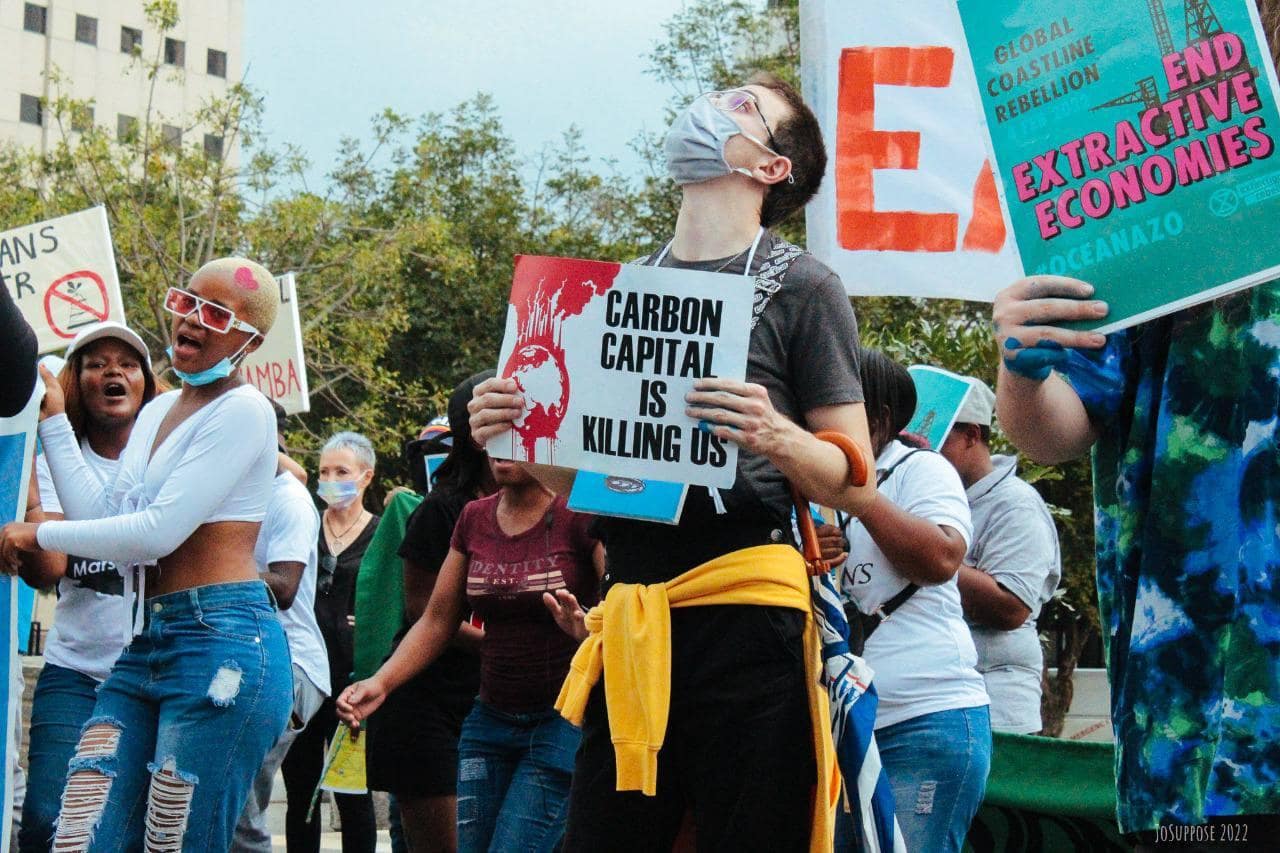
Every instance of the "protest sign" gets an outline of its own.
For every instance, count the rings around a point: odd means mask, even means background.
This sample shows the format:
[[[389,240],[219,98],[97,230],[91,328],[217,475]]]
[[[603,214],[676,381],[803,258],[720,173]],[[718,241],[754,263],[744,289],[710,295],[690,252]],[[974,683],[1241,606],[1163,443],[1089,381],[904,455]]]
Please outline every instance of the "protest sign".
[[[801,0],[802,81],[806,99],[822,122],[828,154],[827,174],[815,199],[806,209],[807,248],[836,271],[851,294],[958,298],[987,301],[1021,274],[992,171],[979,108],[972,95],[974,81],[954,0],[900,0],[890,3],[867,0]]]
[[[17,577],[0,575],[0,662],[0,670],[6,677],[0,680],[0,712],[3,716],[5,763],[0,781],[0,814],[6,817],[0,821],[0,850],[9,850],[11,822],[7,817],[12,811],[14,791],[12,785],[12,768],[17,764],[18,736],[16,725],[18,708],[22,700],[15,682],[19,665],[17,641],[19,590]],[[21,413],[11,418],[0,418],[0,524],[25,518],[27,492],[36,440],[36,428],[42,389],[38,387],[31,400]]]
[[[923,365],[915,365],[908,368],[916,390],[917,404],[915,414],[904,431],[924,438],[932,449],[939,450],[954,425],[956,418],[972,387],[969,379],[939,368]]]
[[[588,470],[608,475],[729,488],[736,476],[737,447],[705,431],[685,415],[684,398],[698,378],[709,376],[744,379],[754,287],[750,279],[706,272],[536,256],[518,256],[497,375],[515,379],[526,400],[526,410],[510,432],[489,440],[487,451],[495,457]]]
[[[277,402],[291,415],[309,411],[309,394],[303,349],[301,326],[294,273],[277,276],[281,304],[277,319],[260,347],[244,359],[241,369],[245,379],[264,394]]]
[[[959,9],[976,73],[977,87],[1025,272],[1065,275],[1090,281],[1110,307],[1109,317],[1090,325],[1105,333],[1273,278],[1280,272],[1280,176],[1273,135],[1280,124],[1275,73],[1252,0],[1187,1],[1183,15],[1171,20],[1164,3],[1139,0],[1089,3],[1054,0],[959,0]]]
[[[81,328],[109,319],[124,323],[124,314],[113,250],[105,210],[99,206],[87,210],[0,233],[0,284],[9,289],[24,317],[37,333],[39,351],[43,353],[65,348]]]

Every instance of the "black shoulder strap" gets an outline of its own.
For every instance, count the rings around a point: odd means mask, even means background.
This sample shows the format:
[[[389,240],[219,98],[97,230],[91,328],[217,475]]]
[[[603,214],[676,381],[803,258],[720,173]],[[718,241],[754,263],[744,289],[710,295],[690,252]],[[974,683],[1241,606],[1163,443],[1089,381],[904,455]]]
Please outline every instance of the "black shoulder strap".
[[[869,637],[879,624],[909,599],[920,589],[919,585],[909,582],[904,588],[884,603],[874,612],[866,616],[867,621],[864,637]],[[892,465],[877,474],[877,488],[881,485],[910,457],[921,452],[934,452],[919,448],[912,448]],[[847,520],[841,524],[841,529],[847,524]]]

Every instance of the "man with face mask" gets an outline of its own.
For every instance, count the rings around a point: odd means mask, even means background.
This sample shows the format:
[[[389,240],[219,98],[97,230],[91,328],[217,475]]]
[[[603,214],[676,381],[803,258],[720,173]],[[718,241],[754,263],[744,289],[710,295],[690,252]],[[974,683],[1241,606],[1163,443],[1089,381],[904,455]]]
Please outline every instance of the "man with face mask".
[[[705,378],[685,400],[687,413],[718,439],[740,446],[736,483],[726,491],[691,488],[677,526],[601,517],[594,530],[606,546],[605,604],[585,622],[590,634],[561,695],[561,712],[584,727],[570,800],[565,850],[652,850],[670,847],[687,813],[691,815],[700,849],[831,850],[830,723],[808,688],[818,685],[808,611],[808,579],[791,539],[789,481],[814,500],[859,516],[873,507],[875,488],[854,473],[871,455],[856,356],[858,337],[854,314],[839,278],[814,258],[767,230],[803,208],[819,186],[827,162],[820,127],[795,90],[773,77],[759,76],[740,88],[701,95],[675,120],[664,143],[668,167],[683,196],[674,236],[641,264],[724,273],[725,286],[756,288],[746,382]],[[473,435],[481,442],[506,431],[525,406],[514,380],[498,378],[481,383],[471,404]],[[813,437],[821,429],[843,434],[845,450]]]

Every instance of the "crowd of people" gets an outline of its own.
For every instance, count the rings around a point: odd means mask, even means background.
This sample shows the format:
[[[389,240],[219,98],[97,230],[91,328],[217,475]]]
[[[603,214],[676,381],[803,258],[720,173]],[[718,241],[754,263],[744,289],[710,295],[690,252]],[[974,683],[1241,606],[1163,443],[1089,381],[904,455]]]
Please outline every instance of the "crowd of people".
[[[402,529],[389,530],[367,504],[378,463],[369,440],[351,431],[332,435],[310,471],[286,452],[283,413],[243,380],[237,368],[273,325],[279,292],[267,270],[244,258],[214,260],[165,295],[174,389],[169,391],[137,334],[111,322],[80,333],[58,377],[44,371],[37,460],[25,518],[0,532],[0,565],[60,594],[30,721],[29,773],[19,850],[271,850],[265,815],[278,768],[286,785],[288,850],[318,850],[320,823],[310,804],[339,725],[366,742],[370,787],[392,793],[396,843],[411,851],[852,850],[863,844],[835,766],[805,559],[796,547],[791,486],[836,517],[817,531],[850,621],[852,647],[876,671],[876,737],[907,850],[959,851],[985,792],[994,732],[1039,733],[1042,656],[1034,621],[1061,578],[1057,536],[1045,503],[1017,474],[1016,459],[991,452],[994,413],[1012,441],[1037,459],[1063,459],[1097,446],[1099,580],[1113,682],[1120,828],[1144,845],[1158,826],[1277,812],[1278,597],[1264,567],[1275,565],[1275,423],[1280,354],[1255,324],[1280,313],[1269,286],[1107,337],[1042,324],[1105,315],[1085,284],[1041,275],[1003,291],[993,310],[1003,356],[997,393],[977,379],[944,444],[932,449],[904,431],[918,403],[910,374],[884,353],[860,347],[854,309],[837,275],[772,230],[813,198],[827,166],[820,127],[794,88],[765,75],[700,97],[670,127],[664,151],[683,196],[674,234],[640,263],[745,277],[756,287],[746,379],[700,378],[685,413],[740,452],[732,489],[691,488],[676,525],[578,514],[565,505],[569,479],[487,456],[482,448],[525,414],[519,384],[489,372],[461,381],[448,403],[449,450],[426,495],[397,495],[416,504]],[[381,666],[358,677],[357,589],[383,534],[402,560],[398,626]],[[35,390],[34,341],[8,295],[0,293],[0,415],[18,412]],[[375,849],[375,815],[369,794],[337,794],[344,851]],[[1207,374],[1235,368],[1249,399],[1206,391]]]

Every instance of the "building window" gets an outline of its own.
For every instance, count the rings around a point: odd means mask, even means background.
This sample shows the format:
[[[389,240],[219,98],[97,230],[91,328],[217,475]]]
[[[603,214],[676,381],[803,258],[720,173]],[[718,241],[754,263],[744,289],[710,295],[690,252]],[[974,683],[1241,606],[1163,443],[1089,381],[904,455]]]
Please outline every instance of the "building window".
[[[216,160],[221,160],[223,156],[223,137],[219,135],[204,134],[204,150],[207,157]]]
[[[166,147],[175,149],[181,147],[183,133],[181,127],[165,124],[162,127],[162,139],[163,143]]]
[[[82,133],[89,131],[93,126],[95,113],[93,106],[80,104],[81,105],[74,105],[71,110],[71,126],[74,131]]]
[[[137,119],[132,116],[122,114],[118,114],[117,119],[117,140],[121,142],[131,142],[136,139],[137,129]]]
[[[37,125],[43,125],[43,110],[40,98],[22,93],[20,96],[20,121],[26,123]]]
[[[185,42],[180,40],[170,38],[166,38],[164,44],[164,60],[166,64],[172,65],[178,67],[183,67],[185,63]]]
[[[47,29],[47,8],[36,4],[26,3],[24,9],[24,29],[28,32],[44,35]]]
[[[98,37],[98,20],[93,17],[77,14],[76,19],[75,38],[77,42],[96,46]]]
[[[225,51],[217,50],[210,48],[207,53],[207,74],[225,79],[227,75],[227,55]]]
[[[142,49],[142,30],[123,26],[121,28],[121,52],[132,55],[140,53]]]

